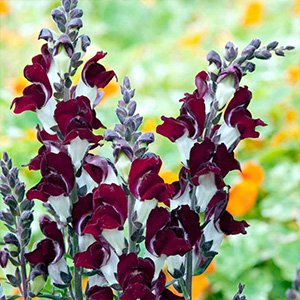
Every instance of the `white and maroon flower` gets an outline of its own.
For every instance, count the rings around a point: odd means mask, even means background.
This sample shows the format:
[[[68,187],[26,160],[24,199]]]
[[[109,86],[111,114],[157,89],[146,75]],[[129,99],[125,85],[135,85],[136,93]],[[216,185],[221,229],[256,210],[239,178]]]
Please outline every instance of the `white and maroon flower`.
[[[118,181],[119,182],[117,177],[116,170],[113,163],[109,160],[104,157],[96,155],[90,155],[90,154],[85,157],[85,161],[83,165],[83,172],[86,172],[91,179],[92,177],[93,185],[96,183],[98,184],[103,183],[109,184],[113,183],[118,184]]]
[[[145,242],[147,250],[152,254],[155,260],[156,268],[156,274],[160,273],[163,263],[161,262],[170,256],[183,256],[188,252],[192,250],[196,242],[200,237],[202,233],[200,227],[198,214],[191,210],[188,205],[184,205],[170,212],[166,209],[162,207],[157,207],[151,211],[147,221],[146,238]]]
[[[216,99],[217,101],[218,109],[222,109],[232,97],[239,86],[239,84],[243,74],[241,69],[238,65],[234,64],[229,67],[223,70],[219,75],[217,81]]]
[[[58,102],[54,115],[60,130],[64,138],[63,144],[68,146],[68,150],[76,169],[78,169],[85,154],[89,147],[89,143],[97,144],[103,137],[99,135],[94,135],[92,129],[105,128],[98,118],[96,118],[95,110],[91,108],[89,99],[83,96],[80,96],[65,102]]]
[[[255,131],[257,126],[267,126],[261,119],[253,119],[251,114],[247,108],[249,104],[253,94],[249,91],[247,86],[238,89],[233,98],[228,105],[225,111],[224,118],[225,122],[219,127],[217,129],[214,136],[216,137],[219,143],[224,143],[228,149],[233,150],[241,139],[248,138],[248,137],[255,138],[259,137],[259,133]]]
[[[165,122],[156,128],[156,132],[168,138],[171,142],[175,142],[179,150],[182,157],[182,163],[186,165],[189,155],[190,150],[199,137],[203,134],[205,118],[206,117],[205,110],[205,101],[203,97],[207,94],[207,86],[206,81],[202,78],[204,75],[207,76],[205,72],[200,72],[196,77],[196,83],[197,89],[191,94],[186,93],[184,98],[179,101],[183,101],[183,104],[180,110],[180,116],[175,119],[173,118],[168,118],[164,116],[160,118]]]
[[[108,281],[109,285],[117,284],[117,281],[115,275],[117,271],[117,266],[119,259],[112,249],[107,241],[101,236],[97,237],[95,242],[88,246],[88,248],[84,251],[78,252],[75,254],[73,259],[75,267],[77,268],[81,267],[89,269],[98,270],[100,269],[104,276],[107,281]]]
[[[44,153],[41,159],[39,168],[43,177],[37,185],[28,190],[26,196],[28,200],[38,199],[44,202],[49,202],[60,218],[62,222],[66,222],[67,219],[70,215],[70,202],[69,195],[73,188],[75,182],[75,178],[73,166],[70,157],[65,153],[61,152],[57,153]]]
[[[52,283],[62,284],[63,282],[60,276],[60,271],[68,273],[68,269],[65,261],[63,257],[65,250],[64,239],[62,233],[58,228],[56,223],[51,218],[46,215],[42,215],[39,220],[40,226],[42,233],[47,237],[35,245],[35,249],[31,252],[24,254],[27,261],[34,265],[43,264],[47,267]],[[52,271],[57,269],[57,273]]]
[[[230,213],[226,211],[226,207],[228,202],[228,194],[223,191],[219,191],[213,198],[208,205],[207,213],[206,211],[205,216],[205,222],[208,222],[203,232],[206,242],[212,241],[212,245],[209,251],[217,251],[222,242],[225,235],[234,235],[242,233],[242,234],[246,234],[245,228],[249,226],[246,221],[236,221]]]
[[[105,67],[97,62],[99,60],[105,57],[107,53],[102,52],[97,52],[97,54],[89,60],[85,64],[82,71],[81,78],[76,88],[75,92],[76,96],[85,96],[90,99],[94,107],[100,102],[102,98],[104,93],[97,89],[104,88],[112,79],[115,75],[114,71],[110,70],[111,71],[106,71]]]
[[[93,190],[93,214],[86,224],[83,233],[92,235],[96,238],[101,235],[106,239],[115,250],[118,255],[121,255],[122,251],[125,247],[125,239],[123,227],[127,217],[127,198],[122,188],[115,184],[107,185],[109,184],[102,184]]]
[[[161,202],[170,207],[170,200],[174,191],[173,185],[168,184],[164,183],[164,181],[158,174],[162,164],[161,158],[153,156],[140,159],[135,159],[132,164],[129,174],[129,181],[128,179],[129,188],[132,194],[137,200],[135,204],[135,210],[137,213],[137,217],[135,221],[140,223],[144,226],[148,216],[150,212],[153,208],[157,206],[158,202]]]
[[[236,169],[240,169],[240,166],[237,160],[235,160],[232,152],[229,152],[224,144],[219,145],[215,151],[215,145],[208,137],[201,143],[196,143],[190,151],[190,158],[189,162],[192,181],[196,187],[196,204],[199,208],[200,212],[204,212],[206,209],[209,202],[218,190],[224,187],[225,184],[223,179],[229,171]]]
[[[52,57],[47,48],[47,44],[43,45],[41,51],[43,53],[32,58],[33,65],[27,65],[24,69],[24,77],[29,81],[33,83],[27,87],[23,91],[23,96],[15,98],[12,103],[11,108],[14,106],[14,113],[18,114],[27,111],[32,111],[36,112],[38,117],[42,123],[44,127],[47,132],[52,132],[51,128],[56,125],[56,123],[53,117],[53,113],[55,108],[55,102],[51,99],[52,93],[52,89],[51,84],[48,77],[48,72],[53,73],[53,62]]]

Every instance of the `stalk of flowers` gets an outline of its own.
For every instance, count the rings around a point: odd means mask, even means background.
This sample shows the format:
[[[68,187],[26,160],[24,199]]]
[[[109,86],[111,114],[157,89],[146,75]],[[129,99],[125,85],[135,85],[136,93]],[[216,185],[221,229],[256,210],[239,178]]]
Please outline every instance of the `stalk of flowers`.
[[[192,210],[204,215],[204,222],[201,226],[201,233],[192,250],[188,252],[185,258],[179,256],[176,263],[177,269],[173,269],[173,264],[168,261],[168,270],[174,278],[179,277],[184,280],[187,291],[186,300],[191,298],[191,276],[202,274],[216,255],[225,235],[236,234],[246,234],[245,228],[249,226],[246,221],[236,221],[226,209],[229,198],[229,187],[223,179],[231,170],[240,170],[240,164],[234,157],[234,150],[242,139],[259,137],[256,126],[267,126],[261,119],[253,119],[250,112],[247,108],[253,95],[246,86],[240,86],[242,77],[255,70],[255,64],[249,61],[254,58],[268,59],[272,56],[271,51],[280,56],[284,55],[284,50],[290,50],[294,47],[278,47],[278,42],[272,42],[262,48],[260,39],[254,39],[242,51],[238,58],[238,49],[233,43],[229,42],[225,45],[225,54],[223,58],[215,51],[210,51],[207,56],[208,64],[208,72],[202,71],[196,75],[195,80],[196,90],[191,94],[187,93],[181,101],[180,115],[176,118],[162,117],[163,123],[157,127],[157,132],[176,144],[181,154],[182,169],[179,174],[179,181],[173,184],[176,191],[171,201],[172,210],[184,205],[189,205]]]
[[[24,75],[32,84],[25,88],[22,96],[13,99],[12,106],[17,114],[30,110],[36,113],[43,127],[37,126],[37,137],[42,145],[37,154],[27,165],[30,170],[40,170],[42,178],[37,184],[28,190],[24,199],[25,187],[18,182],[17,173],[7,155],[3,155],[1,192],[9,209],[1,213],[1,217],[11,232],[5,239],[6,246],[1,252],[1,266],[5,267],[9,259],[18,266],[15,275],[8,275],[9,284],[18,286],[25,300],[35,296],[50,299],[142,299],[146,300],[191,299],[192,277],[203,273],[216,254],[224,236],[230,234],[246,233],[245,228],[249,225],[244,221],[236,221],[226,210],[229,186],[223,181],[228,172],[241,168],[233,153],[240,140],[249,137],[258,137],[255,127],[266,125],[259,119],[253,119],[247,108],[250,102],[251,94],[247,87],[239,87],[242,76],[254,70],[253,58],[268,59],[273,51],[279,56],[292,47],[278,47],[278,43],[274,42],[260,48],[260,40],[254,39],[243,51],[237,59],[237,49],[231,42],[226,45],[226,52],[223,60],[214,50],[208,54],[208,73],[202,71],[196,77],[196,89],[193,94],[185,94],[179,117],[175,119],[162,117],[164,123],[156,128],[158,132],[177,144],[182,155],[182,167],[178,181],[167,185],[159,174],[163,162],[159,156],[148,151],[148,145],[154,142],[154,133],[138,131],[143,119],[136,111],[135,90],[131,89],[129,78],[125,77],[121,89],[122,99],[118,101],[116,112],[119,122],[113,130],[105,130],[104,136],[95,134],[94,130],[106,128],[96,116],[95,108],[104,95],[101,90],[116,76],[113,70],[108,71],[98,61],[107,55],[103,52],[98,52],[84,64],[79,83],[72,86],[72,77],[80,66],[90,40],[87,35],[78,35],[82,25],[82,10],[77,8],[78,0],[62,0],[62,6],[52,10],[52,16],[61,34],[43,28],[38,38],[46,40],[39,54],[32,59],[32,65],[24,67]],[[31,210],[35,199],[42,201],[49,213],[39,217],[40,228],[45,238],[35,244],[31,250],[26,248],[30,239],[30,225],[33,219]],[[114,162],[103,156],[92,154],[91,150],[101,147],[101,140],[112,142]],[[168,272],[176,279],[168,284],[162,269],[166,262],[168,266]],[[167,287],[172,284],[184,297],[175,296]],[[44,286],[49,277],[53,288],[52,292],[44,290]],[[89,277],[86,290],[82,289],[82,275]],[[226,105],[223,123],[218,124]],[[199,214],[203,214],[204,223],[200,223]],[[31,266],[27,277],[26,262]],[[242,293],[242,286],[237,295]]]

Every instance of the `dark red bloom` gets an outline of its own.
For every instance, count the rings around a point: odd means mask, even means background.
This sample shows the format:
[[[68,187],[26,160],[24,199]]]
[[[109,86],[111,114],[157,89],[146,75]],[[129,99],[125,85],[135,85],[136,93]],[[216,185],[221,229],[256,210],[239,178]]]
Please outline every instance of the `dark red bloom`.
[[[247,109],[248,106],[252,97],[252,93],[249,91],[247,86],[243,87],[245,88],[240,87],[234,95],[233,99],[229,103],[224,114],[225,123],[229,126],[236,127],[240,133],[240,138],[243,139],[248,137],[255,138],[259,137],[259,133],[255,131],[256,126],[267,126],[262,120],[258,119],[252,119],[252,115]]]
[[[93,212],[92,216],[87,223],[84,229],[83,233],[90,233],[96,238],[102,233],[103,229],[115,229],[117,228],[121,230],[127,217],[127,198],[123,189],[119,186],[115,184],[107,185],[109,184],[102,184],[93,190]]]
[[[104,88],[111,80],[115,75],[114,71],[106,71],[105,67],[97,62],[99,60],[105,57],[107,53],[105,53],[101,51],[102,52],[97,52],[97,54],[85,63],[85,64],[82,71],[82,79],[85,84],[90,87],[98,86],[96,87],[98,88]]]
[[[12,103],[11,109],[15,104],[14,113],[18,114],[28,110],[35,111],[42,108],[48,101],[52,95],[52,90],[50,82],[47,75],[51,64],[51,56],[47,49],[47,45],[46,44],[42,46],[42,55],[35,56],[32,60],[33,64],[31,65],[27,65],[24,69],[24,77],[33,84],[30,85],[23,90],[23,96],[15,98]]]
[[[140,201],[156,199],[157,201],[162,202],[169,206],[171,196],[174,192],[174,186],[164,183],[164,181],[158,174],[162,164],[161,158],[153,156],[141,159],[135,159],[132,164],[130,169],[128,182],[131,193]]]
[[[158,207],[152,210],[147,221],[146,242],[146,248],[151,253],[158,256],[164,254],[168,256],[175,255],[184,255],[192,249],[197,240],[201,236],[201,232],[198,214],[191,210],[188,205],[184,205],[170,212],[166,208]]]
[[[102,238],[98,238],[96,242],[89,246],[86,251],[76,253],[73,260],[74,262],[75,267],[77,268],[81,267],[96,270],[101,268],[101,267],[106,265],[109,260],[111,254],[111,250],[109,244]]]
[[[42,263],[48,266],[49,264],[58,262],[62,257],[65,252],[65,248],[64,243],[63,236],[61,232],[58,228],[56,223],[51,218],[46,215],[42,215],[39,220],[42,233],[46,236],[46,239],[41,240],[36,246],[35,250],[26,254],[25,253],[25,258],[32,264],[37,264]]]

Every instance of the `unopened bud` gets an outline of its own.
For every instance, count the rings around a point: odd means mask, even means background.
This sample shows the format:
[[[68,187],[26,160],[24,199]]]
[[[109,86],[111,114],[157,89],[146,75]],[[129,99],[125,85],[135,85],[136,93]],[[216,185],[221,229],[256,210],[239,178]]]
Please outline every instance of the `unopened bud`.
[[[76,30],[80,30],[78,29],[82,28],[83,24],[81,19],[79,18],[75,18],[71,20],[70,21],[68,24],[68,29]]]
[[[255,51],[254,55],[255,55],[256,58],[266,60],[270,58],[271,58],[272,55],[270,51],[266,50],[261,50],[263,51]]]
[[[6,162],[9,160],[9,156],[7,152],[3,152],[2,159],[5,163]]]
[[[237,57],[238,53],[238,47],[237,47],[231,42],[227,42],[225,46],[225,54],[224,56],[227,61],[232,61]]]
[[[247,71],[251,73],[251,72],[255,71],[256,66],[255,65],[254,63],[250,62],[246,62],[246,63],[243,69],[245,73],[246,71],[247,73]]]
[[[62,0],[62,4],[66,12],[69,12],[71,8],[71,0]]]
[[[257,50],[259,48],[261,44],[261,40],[256,38],[252,40],[249,44],[249,45],[253,45]]]
[[[52,42],[53,40],[53,35],[51,31],[52,30],[50,30],[47,28],[43,28],[40,32],[38,38],[39,39],[43,39],[47,41],[48,42]]]
[[[9,186],[5,184],[0,184],[0,192],[5,195],[7,195],[11,193],[11,190]]]
[[[10,208],[15,209],[17,208],[18,204],[18,203],[14,196],[10,194],[6,196],[5,195],[4,200],[5,204],[9,206]]]
[[[222,61],[220,56],[216,51],[212,50],[210,51],[208,52],[210,53],[208,53],[206,58],[209,63],[209,66],[213,65],[214,68],[220,69],[222,65]],[[211,72],[210,70],[207,71]],[[214,71],[213,73],[215,73]]]
[[[4,237],[3,239],[6,245],[12,256],[18,256],[20,251],[20,244],[18,239],[15,234],[9,233],[7,233]]]
[[[130,116],[133,116],[136,110],[137,105],[136,101],[132,101],[128,104],[127,108],[129,117]]]
[[[276,41],[272,41],[274,42],[271,42],[266,46],[267,50],[271,50],[275,49],[278,45],[279,43]]]
[[[66,17],[64,13],[60,9],[56,8],[51,11],[51,13],[52,17],[55,22],[58,23],[66,24]]]
[[[131,86],[130,81],[128,76],[124,76],[123,82],[123,86],[127,89],[130,90],[131,88]]]
[[[135,131],[135,127],[136,127],[134,118],[133,117],[129,117],[125,120],[124,124],[129,130],[131,132]]]
[[[1,249],[0,252],[0,266],[3,268],[5,268],[7,264],[8,260],[9,253],[3,249]]]
[[[297,292],[291,289],[289,289],[287,290],[285,295],[286,295],[287,300],[296,300],[297,298]]]
[[[275,54],[278,56],[285,56],[285,54],[283,50],[281,49],[275,49]]]
[[[23,211],[20,218],[21,223],[23,228],[29,228],[34,218],[33,217],[33,213],[29,210],[25,210],[27,211]]]
[[[248,45],[248,46],[244,48],[241,54],[242,57],[246,57],[246,59],[252,59],[254,57],[254,53],[256,49],[253,45]]]
[[[70,16],[72,19],[77,18],[81,18],[83,16],[83,12],[82,9],[76,8],[77,9],[73,9],[70,13]]]
[[[123,94],[123,98],[124,102],[128,104],[131,98],[131,97],[129,93],[126,89]]]

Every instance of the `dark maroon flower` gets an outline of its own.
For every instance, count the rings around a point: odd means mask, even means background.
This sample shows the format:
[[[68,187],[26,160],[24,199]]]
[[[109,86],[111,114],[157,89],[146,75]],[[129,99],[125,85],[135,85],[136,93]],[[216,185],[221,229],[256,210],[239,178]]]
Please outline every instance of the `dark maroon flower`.
[[[234,64],[231,65],[231,66],[223,70],[219,75],[217,81],[218,84],[224,80],[227,77],[231,75],[234,79],[234,88],[237,90],[243,74],[241,69],[238,65]]]
[[[89,60],[86,63],[83,68],[82,73],[82,79],[86,86],[92,87],[97,86],[97,88],[104,88],[111,80],[115,75],[114,71],[106,71],[105,67],[97,62],[99,60],[105,57],[107,53],[105,53],[101,51],[102,52],[97,52],[97,54]]]
[[[113,292],[112,291],[110,287],[102,287],[95,285],[97,286],[93,286],[88,290],[87,294],[89,298],[89,299],[96,300],[114,300]]]
[[[76,253],[73,260],[76,268],[82,267],[84,268],[96,270],[99,269],[107,264],[110,258],[111,252],[109,244],[102,238],[101,239],[99,238],[98,240],[88,247],[86,251]]]
[[[18,114],[29,110],[34,112],[43,107],[48,101],[52,95],[52,89],[46,71],[41,64],[37,63],[32,64],[34,65],[27,65],[24,69],[24,77],[29,81],[33,83],[33,84],[25,88],[23,92],[23,96],[15,98],[12,103],[11,109],[15,104],[14,113]]]
[[[130,285],[129,285],[124,292],[120,298],[120,300],[155,300],[156,298],[154,294],[152,294],[151,289],[148,287],[142,284],[138,283],[134,283]]]
[[[85,158],[85,162],[83,165],[84,170],[88,173],[95,182],[99,184],[103,182],[108,183],[115,183],[117,182],[116,171],[114,166],[113,163],[104,157],[96,155],[87,155]]]
[[[96,114],[94,109],[92,109],[90,103],[89,99],[83,96],[79,96],[74,99],[70,99],[69,101],[63,102],[58,103],[54,115],[57,122],[60,130],[65,137],[70,131],[74,129],[74,122],[79,122],[80,125],[86,123],[92,129],[105,128],[101,122],[96,118]]]
[[[199,223],[199,216],[186,205],[184,205],[170,212],[163,207],[157,207],[152,210],[147,221],[146,242],[146,247],[148,251],[154,255],[159,256],[163,254],[167,256],[176,255],[184,255],[191,250],[194,245],[201,234],[201,231]]]
[[[74,231],[79,235],[82,235],[85,227],[87,223],[91,217],[93,213],[93,193],[89,193],[83,197],[79,196],[77,201],[74,203],[72,211],[72,222]]]
[[[161,158],[153,156],[149,157],[141,159],[135,159],[132,164],[130,169],[128,182],[131,193],[140,201],[156,199],[157,201],[162,202],[169,206],[170,202],[169,201],[174,190],[173,185],[165,184],[164,181],[158,174],[162,164]]]
[[[57,228],[57,224],[49,217],[46,215],[42,215],[39,220],[42,233],[46,236],[46,239],[41,240],[36,246],[35,250],[26,254],[25,253],[25,258],[32,264],[37,264],[42,263],[47,266],[60,260],[65,252],[65,249],[62,232]]]
[[[215,133],[215,135],[218,139],[219,143],[224,143],[230,150],[234,148],[240,140],[248,137],[255,138],[259,137],[259,133],[255,131],[256,126],[267,126],[262,120],[258,119],[252,119],[252,115],[247,109],[248,106],[252,97],[251,93],[246,86],[243,88],[239,88],[237,92],[235,93],[233,98],[226,109],[224,116],[225,121]]]

